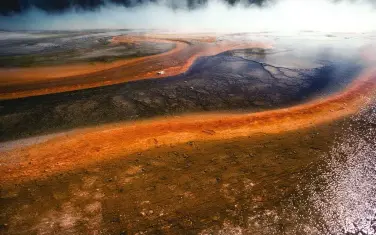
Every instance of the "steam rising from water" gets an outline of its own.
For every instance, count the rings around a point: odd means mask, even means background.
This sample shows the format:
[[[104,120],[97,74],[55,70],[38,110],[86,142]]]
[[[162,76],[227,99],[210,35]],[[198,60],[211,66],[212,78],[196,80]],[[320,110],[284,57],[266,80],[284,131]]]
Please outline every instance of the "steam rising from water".
[[[132,8],[127,8],[119,5],[107,4],[94,11],[86,11],[74,9],[60,13],[51,14],[34,8],[22,14],[10,16],[0,16],[0,28],[10,30],[20,29],[35,30],[41,29],[54,30],[73,30],[107,28],[152,29],[187,31],[239,32],[278,31],[276,32],[307,30],[325,32],[368,32],[376,30],[376,8],[368,1],[342,1],[338,2],[326,0],[280,0],[263,8],[255,7],[246,7],[242,4],[238,4],[232,7],[222,1],[209,1],[206,6],[194,10],[182,9],[172,9],[165,4],[159,3],[152,3]]]

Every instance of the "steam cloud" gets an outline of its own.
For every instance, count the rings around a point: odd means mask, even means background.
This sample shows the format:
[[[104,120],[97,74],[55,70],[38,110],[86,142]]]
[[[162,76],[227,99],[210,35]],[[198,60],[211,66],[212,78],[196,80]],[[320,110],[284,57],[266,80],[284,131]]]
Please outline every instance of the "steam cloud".
[[[70,8],[80,8],[86,10],[94,10],[101,6],[108,4],[115,4],[120,5],[126,7],[135,7],[151,3],[157,3],[162,4],[173,9],[194,9],[202,7],[206,5],[209,0],[52,0],[9,0],[5,1],[0,1],[0,13],[5,14],[11,14],[15,12],[21,12],[26,10],[32,7],[38,8],[45,11],[52,12],[57,12],[66,10]],[[262,6],[269,2],[274,0],[221,0],[229,5],[242,4],[245,6],[254,5]]]
[[[77,4],[78,0],[56,8],[41,7],[37,4],[16,7],[15,13],[11,13],[8,8],[2,8],[4,13],[0,18],[0,28],[7,30],[23,29],[28,30],[37,30],[41,29],[54,30],[108,29],[155,29],[185,31],[243,32],[274,31],[278,32],[307,30],[323,32],[376,32],[376,10],[373,1],[367,0],[352,1],[324,0],[199,0],[109,0],[84,1],[93,3],[91,5]],[[44,0],[34,0],[34,2],[49,2]]]

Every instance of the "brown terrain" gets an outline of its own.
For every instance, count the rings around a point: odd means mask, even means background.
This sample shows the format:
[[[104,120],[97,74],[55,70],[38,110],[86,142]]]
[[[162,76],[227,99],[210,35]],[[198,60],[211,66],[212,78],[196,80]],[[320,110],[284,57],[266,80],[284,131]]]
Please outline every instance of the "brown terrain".
[[[343,124],[352,125],[348,117],[356,113],[376,99],[376,70],[374,66],[374,55],[365,49],[364,60],[369,66],[344,89],[323,98],[317,98],[291,107],[253,113],[249,112],[196,113],[179,116],[122,122],[55,133],[10,142],[10,148],[0,151],[0,234],[292,234],[305,234],[310,227],[305,218],[315,217],[308,204],[295,202],[306,201],[305,194],[299,194],[300,186],[309,185],[318,174],[336,139],[336,133],[344,133]],[[261,43],[232,43],[216,42],[215,37],[169,35],[133,36],[114,37],[112,43],[137,43],[142,40],[175,43],[176,47],[170,51],[156,55],[107,63],[84,64],[0,70],[0,99],[9,99],[82,89],[144,79],[168,77],[186,72],[198,57],[218,54],[228,50],[253,47],[270,47]],[[330,230],[320,229],[310,233],[322,234]],[[291,206],[287,203],[295,195],[299,195]],[[360,147],[355,144],[356,153]],[[315,186],[315,193],[321,193]],[[333,208],[325,207],[325,212]],[[356,202],[364,203],[363,198]]]
[[[160,54],[138,58],[121,60],[108,63],[97,63],[42,67],[7,69],[0,69],[0,99],[9,99],[62,92],[109,85],[125,82],[159,77],[160,78],[177,75],[186,72],[198,57],[215,55],[229,50],[249,48],[270,48],[270,45],[266,45],[262,43],[254,43],[216,42],[215,37],[186,37],[182,38],[172,35],[168,37],[163,35],[157,35],[153,37],[139,36],[121,36],[113,38],[112,43],[136,43],[140,41],[146,41],[168,43],[175,43],[176,47],[168,52]],[[165,71],[162,73],[157,73],[160,71]]]
[[[84,167],[90,164],[146,150],[157,147],[172,145],[194,141],[204,141],[221,140],[254,135],[258,133],[278,133],[296,130],[332,121],[355,113],[375,95],[376,82],[375,81],[376,75],[374,69],[365,72],[350,85],[345,91],[324,99],[288,108],[251,114],[231,114],[223,113],[217,114],[191,115],[157,120],[139,121],[132,123],[123,123],[79,130],[69,136],[57,137],[45,142],[28,147],[4,152],[5,157],[1,159],[0,172],[0,178],[2,182],[17,182],[40,178],[60,172]]]

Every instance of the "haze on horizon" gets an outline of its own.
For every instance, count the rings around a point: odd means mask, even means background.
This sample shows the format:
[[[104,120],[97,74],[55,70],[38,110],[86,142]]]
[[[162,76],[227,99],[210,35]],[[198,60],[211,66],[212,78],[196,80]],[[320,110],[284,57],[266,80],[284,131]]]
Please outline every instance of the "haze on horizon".
[[[359,33],[376,31],[376,9],[373,1],[362,0],[356,1],[308,0],[304,1],[298,0],[243,1],[217,0],[177,1],[168,0],[160,1],[143,1],[139,4],[115,4],[113,0],[109,0],[90,8],[79,5],[73,5],[60,11],[42,9],[32,5],[17,12],[8,12],[0,16],[0,28],[4,30],[72,30],[95,29],[155,29],[188,32],[201,32],[205,31],[216,32],[263,32],[267,31],[282,32],[292,32],[305,30],[309,31]],[[136,1],[127,1],[131,3]]]

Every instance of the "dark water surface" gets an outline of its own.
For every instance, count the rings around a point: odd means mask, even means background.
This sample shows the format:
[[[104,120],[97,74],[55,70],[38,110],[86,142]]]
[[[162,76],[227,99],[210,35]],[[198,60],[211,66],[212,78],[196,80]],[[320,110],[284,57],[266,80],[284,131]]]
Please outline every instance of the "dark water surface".
[[[82,31],[70,32],[66,31],[30,32],[7,33],[0,31],[0,68],[11,68],[68,64],[95,62],[110,62],[119,59],[131,58],[147,56],[165,52],[174,48],[174,43],[140,42],[136,44],[126,43],[112,44],[111,39],[115,36],[133,33],[127,30],[111,31],[98,31]]]
[[[221,111],[242,111],[251,112],[286,107],[310,100],[318,96],[327,95],[342,89],[357,76],[363,66],[358,62],[357,58],[347,59],[325,57],[325,61],[318,56],[305,58],[301,58],[288,51],[281,51],[253,49],[254,50],[240,50],[228,52],[215,56],[198,59],[191,69],[184,74],[167,78],[139,81],[97,88],[26,98],[4,101],[0,101],[0,141],[8,140],[54,132],[79,127],[129,120],[134,120],[167,115],[177,115],[192,112]],[[274,63],[283,60],[283,64]]]
[[[191,142],[174,146],[167,146],[92,165],[81,169],[52,176],[47,179],[16,185],[3,184],[0,193],[0,231],[4,234],[187,234],[356,234],[375,234],[376,208],[375,167],[376,151],[374,143],[376,136],[376,110],[374,105],[352,118],[295,132],[289,132],[276,135],[266,134],[255,135],[250,138],[239,138],[231,140],[207,142]]]
[[[375,235],[376,230],[376,104],[374,100],[359,113],[343,119],[301,130],[276,134],[261,134],[228,140],[205,142],[192,142],[162,147],[93,164],[84,168],[60,173],[47,178],[14,185],[4,181],[0,185],[0,234],[217,234],[221,235],[244,234],[318,234]],[[340,91],[354,79],[364,66],[354,51],[343,51],[330,47],[306,49],[299,47],[289,39],[289,45],[270,50],[237,50],[199,59],[187,73],[174,77],[133,82],[111,86],[0,102],[0,132],[2,141],[90,125],[160,116],[206,111],[225,111],[252,112],[290,106]],[[6,157],[0,153],[0,160]]]

